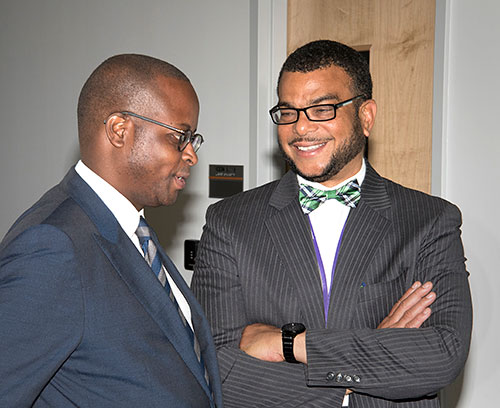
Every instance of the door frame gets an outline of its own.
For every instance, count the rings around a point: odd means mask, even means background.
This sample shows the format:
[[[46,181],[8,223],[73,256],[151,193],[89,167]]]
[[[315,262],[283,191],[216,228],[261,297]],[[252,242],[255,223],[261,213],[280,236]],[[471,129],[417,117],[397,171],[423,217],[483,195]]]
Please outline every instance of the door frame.
[[[251,69],[250,92],[251,96],[250,115],[251,137],[249,143],[250,164],[249,175],[249,187],[251,188],[279,178],[283,172],[282,162],[277,158],[278,154],[275,129],[268,117],[267,112],[276,102],[276,84],[279,71],[287,55],[287,0],[251,0],[250,4],[251,18]],[[448,114],[447,116],[448,84],[447,67],[449,56],[449,40],[450,0],[436,0],[434,55],[434,67],[432,129],[431,194],[446,195],[446,149],[448,137],[447,132]]]

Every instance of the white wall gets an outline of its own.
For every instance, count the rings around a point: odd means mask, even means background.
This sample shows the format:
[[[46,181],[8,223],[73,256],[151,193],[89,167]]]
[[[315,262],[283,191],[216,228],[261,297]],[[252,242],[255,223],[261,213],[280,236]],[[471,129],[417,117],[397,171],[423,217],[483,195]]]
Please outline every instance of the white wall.
[[[153,211],[149,215],[167,250],[189,281],[191,275],[183,269],[183,243],[185,239],[199,239],[206,208],[215,199],[208,199],[208,164],[240,164],[245,166],[245,188],[249,187],[250,90],[257,86],[250,82],[250,51],[251,31],[256,31],[257,18],[251,21],[250,7],[257,8],[250,0],[140,0],[18,0],[1,2],[0,11],[0,236],[4,235],[13,221],[45,191],[60,180],[78,157],[76,122],[76,107],[79,91],[87,77],[98,64],[111,55],[127,52],[148,54],[171,62],[187,74],[197,91],[201,106],[199,129],[206,141],[199,153],[199,162],[188,182],[188,186],[174,206]]]
[[[499,318],[500,312],[500,297],[496,291],[500,286],[500,216],[499,212],[500,192],[498,185],[500,178],[500,133],[495,124],[500,113],[500,56],[498,52],[500,37],[500,2],[496,0],[447,0],[448,22],[445,76],[447,85],[444,109],[444,119],[442,195],[459,206],[463,214],[463,237],[473,297],[474,315],[474,326],[471,352],[465,370],[461,395],[445,393],[446,407],[500,407],[500,395],[496,388],[500,382],[500,353],[498,347],[500,336]]]

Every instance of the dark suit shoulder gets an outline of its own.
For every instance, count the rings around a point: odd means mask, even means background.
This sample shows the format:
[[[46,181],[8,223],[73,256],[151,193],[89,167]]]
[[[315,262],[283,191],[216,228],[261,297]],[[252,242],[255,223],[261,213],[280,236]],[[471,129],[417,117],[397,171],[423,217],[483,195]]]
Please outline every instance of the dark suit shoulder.
[[[443,198],[436,196],[417,190],[406,187],[387,179],[383,179],[386,186],[387,193],[396,208],[407,213],[411,213],[415,212],[420,213],[440,213],[444,211],[460,212],[457,206]]]
[[[269,200],[279,184],[279,181],[273,181],[258,187],[242,192],[221,200],[210,206],[217,211],[227,211],[241,213],[245,213],[254,212],[261,213],[265,207],[269,206]]]
[[[64,231],[67,234],[82,228],[82,216],[88,218],[78,204],[58,185],[54,187],[47,192],[34,204],[19,217],[8,231],[1,244],[0,249],[8,245],[11,241],[24,232],[34,227],[42,225],[49,225]]]
[[[46,218],[50,216],[59,205],[69,197],[57,186],[55,186],[47,192],[35,203],[22,214],[18,218],[10,228],[2,242],[2,248],[8,242],[27,229],[33,226],[43,223]]]
[[[402,209],[406,210],[415,209],[431,209],[438,210],[453,205],[447,201],[439,197],[430,195],[421,191],[409,188],[395,182],[378,174],[374,168],[367,161],[367,169],[365,179],[362,185],[362,200],[368,201],[371,206],[376,209],[381,209],[391,207],[395,207],[392,209]]]

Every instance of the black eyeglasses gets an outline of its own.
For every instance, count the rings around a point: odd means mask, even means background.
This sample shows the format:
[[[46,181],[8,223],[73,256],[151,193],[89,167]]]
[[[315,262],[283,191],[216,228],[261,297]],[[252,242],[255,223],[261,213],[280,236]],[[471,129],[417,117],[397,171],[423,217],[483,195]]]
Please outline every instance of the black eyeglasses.
[[[132,116],[140,119],[163,127],[178,133],[173,135],[178,139],[178,149],[181,153],[186,147],[190,142],[192,146],[195,153],[198,151],[204,141],[202,134],[195,134],[190,130],[182,130],[166,124],[144,116],[128,111],[122,111],[121,114],[126,115]],[[103,122],[106,123],[107,119]]]
[[[275,106],[269,112],[273,122],[278,125],[286,125],[296,123],[299,119],[299,115],[302,110],[309,121],[318,122],[333,120],[336,116],[336,110],[339,108],[350,104],[355,100],[365,96],[363,95],[359,95],[350,99],[334,104],[321,104],[309,106],[305,108],[295,108]]]

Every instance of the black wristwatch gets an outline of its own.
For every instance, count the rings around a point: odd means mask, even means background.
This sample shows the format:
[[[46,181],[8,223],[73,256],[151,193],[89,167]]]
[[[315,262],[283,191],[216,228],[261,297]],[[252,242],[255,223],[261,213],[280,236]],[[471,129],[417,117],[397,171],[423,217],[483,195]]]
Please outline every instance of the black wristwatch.
[[[284,325],[281,329],[282,335],[282,343],[283,353],[285,360],[290,363],[300,363],[295,358],[293,350],[294,339],[298,334],[302,333],[306,330],[305,326],[301,323],[289,323]]]

